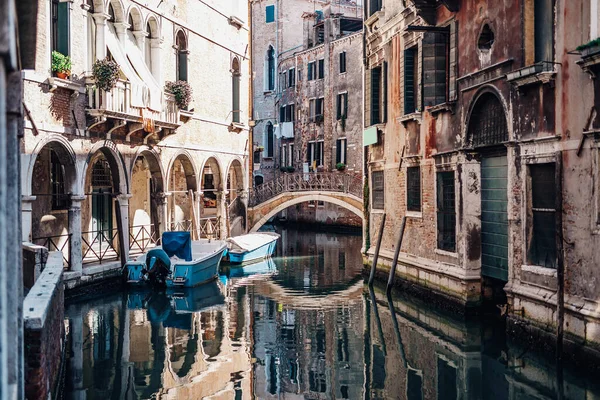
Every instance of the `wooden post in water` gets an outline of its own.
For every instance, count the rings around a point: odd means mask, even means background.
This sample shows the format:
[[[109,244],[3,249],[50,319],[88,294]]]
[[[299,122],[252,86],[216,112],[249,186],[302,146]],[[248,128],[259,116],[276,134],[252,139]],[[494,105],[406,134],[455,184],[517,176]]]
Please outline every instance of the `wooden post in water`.
[[[563,368],[562,367],[564,324],[564,265],[563,240],[563,213],[562,204],[563,200],[562,187],[562,151],[556,152],[555,176],[556,193],[555,206],[556,241],[557,263],[557,345],[556,349],[557,375],[557,386],[558,394],[557,398],[560,400],[564,398]]]
[[[385,225],[386,217],[387,213],[383,213],[382,219],[379,230],[379,233],[373,260],[373,264],[371,268],[369,280],[368,283],[371,287],[373,284],[378,261],[381,243]]]
[[[396,269],[402,242],[405,229],[406,221],[407,217],[405,215],[402,220],[401,226],[396,247],[392,265],[390,270],[389,275],[386,291],[388,293],[390,293],[392,287],[394,282]]]

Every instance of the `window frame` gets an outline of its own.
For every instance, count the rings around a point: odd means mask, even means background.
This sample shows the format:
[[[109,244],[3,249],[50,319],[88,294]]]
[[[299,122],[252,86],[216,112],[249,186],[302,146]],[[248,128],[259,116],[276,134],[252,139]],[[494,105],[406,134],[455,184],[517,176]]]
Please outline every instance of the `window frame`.
[[[323,58],[317,60],[317,80],[321,80],[324,79],[325,75],[325,59]]]
[[[371,170],[370,188],[371,192],[370,201],[372,210],[379,210],[381,211],[385,210],[385,170]],[[381,177],[381,187],[376,187],[376,174]],[[381,200],[375,200],[376,193],[381,195]]]
[[[406,167],[406,209],[407,213],[413,213],[422,214],[422,181],[421,166],[418,164],[417,164]],[[414,179],[415,175],[410,173],[414,171],[418,171],[418,181],[418,189],[419,190],[415,191],[415,184],[411,189],[411,177]],[[418,195],[418,208],[416,207],[417,199],[411,199],[411,195]]]
[[[337,120],[346,119],[347,119],[348,115],[348,91],[344,91],[337,94],[336,105],[336,114]]]
[[[551,232],[556,232],[556,225],[555,225],[557,209],[554,203],[554,208],[546,207],[535,207],[535,197],[534,192],[536,188],[532,171],[539,168],[550,167],[550,175],[552,178],[552,182],[548,187],[556,189],[555,175],[556,167],[556,160],[536,160],[536,162],[527,164],[526,173],[526,197],[527,199],[525,212],[526,216],[525,255],[527,265],[532,265],[551,270],[556,270],[556,258],[557,254],[556,241],[556,233],[554,233],[554,237],[550,245],[553,247],[554,256],[553,265],[544,265],[533,258],[539,256],[538,254],[532,255],[532,248],[540,239],[535,235],[536,229],[536,215],[543,215],[552,214],[552,228]],[[550,197],[555,200],[555,195]],[[538,190],[542,188],[541,185]]]
[[[343,51],[339,53],[339,73],[342,74],[347,72],[347,62],[346,64],[347,58],[347,52],[345,51]]]
[[[347,139],[348,138],[344,137],[342,138],[338,138],[336,141],[336,165],[340,163],[347,165]]]
[[[456,238],[457,240],[456,230],[456,178],[456,171],[452,170],[438,170],[436,173],[436,234],[437,232],[436,249],[452,253],[456,253],[457,247]],[[452,190],[452,210],[446,210],[445,201],[446,197],[439,198],[443,196],[447,193],[445,192],[440,192],[440,189],[447,189],[443,187],[444,183],[440,181],[440,177],[447,174],[451,174]],[[452,234],[452,246],[445,245],[444,233],[448,233],[450,229],[447,229],[442,232],[440,228],[442,225],[447,228],[451,224]],[[452,216],[453,223],[449,224],[444,221],[440,223],[440,215],[447,216]]]
[[[265,23],[271,23],[275,22],[275,5],[267,5],[265,8]]]
[[[265,137],[265,147],[263,159],[268,158],[272,159],[274,156],[275,139],[274,130],[274,126],[272,122],[268,120],[265,130],[266,130]]]

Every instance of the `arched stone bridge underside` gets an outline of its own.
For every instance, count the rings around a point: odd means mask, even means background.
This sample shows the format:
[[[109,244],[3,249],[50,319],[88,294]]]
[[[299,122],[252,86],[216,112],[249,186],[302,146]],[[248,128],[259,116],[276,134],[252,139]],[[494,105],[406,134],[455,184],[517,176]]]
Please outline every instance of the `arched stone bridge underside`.
[[[250,193],[248,213],[248,224],[251,232],[255,232],[271,218],[288,207],[298,204],[311,201],[322,201],[340,206],[363,218],[363,185],[361,175],[338,173],[301,173],[285,174],[274,180],[252,189]]]

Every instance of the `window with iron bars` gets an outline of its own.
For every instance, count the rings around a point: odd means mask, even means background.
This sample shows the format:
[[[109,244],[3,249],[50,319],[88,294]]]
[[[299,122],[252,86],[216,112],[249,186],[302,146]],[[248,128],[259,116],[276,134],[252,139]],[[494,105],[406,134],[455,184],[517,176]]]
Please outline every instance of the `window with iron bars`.
[[[508,141],[508,133],[506,117],[503,106],[495,95],[490,93],[485,93],[477,101],[470,118],[468,134],[470,145],[477,147],[499,144]]]
[[[456,228],[455,191],[454,171],[444,171],[442,172],[437,172],[437,245],[438,249],[452,252],[456,251]]]
[[[414,167],[408,167],[406,175],[407,179],[407,210],[412,211],[421,212],[421,185],[420,166],[416,166]]]

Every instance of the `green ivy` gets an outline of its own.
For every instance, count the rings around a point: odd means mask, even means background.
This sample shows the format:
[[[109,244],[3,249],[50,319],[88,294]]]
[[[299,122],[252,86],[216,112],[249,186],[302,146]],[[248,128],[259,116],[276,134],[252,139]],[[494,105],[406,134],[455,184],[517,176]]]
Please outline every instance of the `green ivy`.
[[[586,43],[581,45],[576,48],[577,51],[582,51],[586,49],[598,46],[600,46],[600,38],[598,38]]]
[[[112,90],[116,85],[119,79],[119,65],[108,57],[104,58],[106,59],[98,60],[94,63],[92,71],[92,76],[96,83],[96,87],[101,90],[108,91]]]
[[[336,164],[336,168],[338,171],[342,171],[346,169],[346,164],[341,162]]]
[[[166,90],[175,96],[175,100],[177,105],[180,109],[187,109],[192,100],[192,89],[189,83],[185,81],[180,80],[175,82],[166,82]]]

